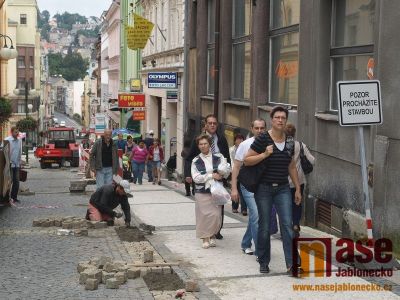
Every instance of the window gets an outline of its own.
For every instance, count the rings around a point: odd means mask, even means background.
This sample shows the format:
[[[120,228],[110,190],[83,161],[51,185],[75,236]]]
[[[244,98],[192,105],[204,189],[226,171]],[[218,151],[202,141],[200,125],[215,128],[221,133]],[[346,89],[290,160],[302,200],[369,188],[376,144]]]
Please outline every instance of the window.
[[[33,56],[30,56],[30,68],[34,68],[34,60]]]
[[[25,68],[25,57],[23,56],[19,56],[18,58],[18,62],[17,64],[18,68]]]
[[[25,79],[23,78],[18,78],[17,83],[17,88],[21,90],[24,89],[25,89]]]
[[[20,14],[20,24],[22,24],[26,25],[27,23],[27,15],[25,14]]]
[[[270,49],[270,81],[269,102],[292,105],[298,105],[298,73],[299,31],[300,1],[280,0],[271,0],[271,29],[269,33]]]
[[[251,65],[251,44],[250,40],[251,26],[251,0],[234,0],[233,5],[233,15],[232,50],[232,99],[248,100],[250,97],[250,87]]]
[[[337,81],[346,80],[367,80],[373,78],[374,58],[373,60],[374,42],[373,38],[375,22],[375,0],[338,0],[333,1],[332,12],[332,25],[331,48],[330,52],[331,60],[331,88],[329,109],[336,112],[338,109],[336,85]]]
[[[26,109],[25,111],[26,105],[25,100],[18,100],[17,112],[20,113],[26,113]]]
[[[208,6],[208,36],[207,59],[207,95],[214,95],[214,80],[215,76],[214,72],[215,52],[215,0],[208,0],[207,4]]]

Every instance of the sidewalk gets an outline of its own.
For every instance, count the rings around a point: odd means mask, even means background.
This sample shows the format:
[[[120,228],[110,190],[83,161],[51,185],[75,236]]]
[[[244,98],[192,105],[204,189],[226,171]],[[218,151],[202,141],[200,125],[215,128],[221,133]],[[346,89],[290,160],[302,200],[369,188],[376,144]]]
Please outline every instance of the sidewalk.
[[[247,224],[247,218],[231,213],[230,204],[225,209],[224,227],[222,233],[225,239],[217,241],[217,248],[202,249],[200,240],[195,238],[195,211],[194,198],[184,197],[184,185],[164,180],[161,186],[150,184],[146,182],[142,185],[132,185],[134,197],[130,199],[131,207],[137,221],[156,226],[155,234],[147,238],[160,252],[164,257],[171,261],[179,261],[183,270],[190,276],[198,279],[202,282],[201,291],[213,294],[215,299],[320,299],[328,297],[334,299],[365,299],[370,293],[362,292],[302,292],[294,291],[293,284],[339,284],[343,283],[358,284],[370,284],[369,281],[356,277],[327,277],[295,279],[286,275],[282,246],[279,235],[274,235],[271,240],[272,258],[270,265],[271,273],[267,275],[260,275],[255,256],[243,255],[240,249],[240,243]],[[372,296],[378,299],[400,299],[400,290],[399,285],[392,286],[397,294],[385,291],[379,292],[371,292]],[[306,227],[302,227],[302,236],[313,236],[317,234],[326,237],[328,235]],[[394,276],[398,276],[397,272]]]

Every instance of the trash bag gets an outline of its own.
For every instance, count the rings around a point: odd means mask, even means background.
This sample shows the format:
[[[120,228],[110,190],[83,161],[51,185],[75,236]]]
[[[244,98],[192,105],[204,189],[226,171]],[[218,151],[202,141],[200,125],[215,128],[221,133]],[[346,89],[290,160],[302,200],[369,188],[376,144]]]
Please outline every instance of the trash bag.
[[[212,199],[217,206],[220,205],[224,205],[229,201],[231,200],[231,197],[227,190],[224,187],[222,182],[213,180],[215,181],[211,184],[211,185],[210,189],[212,197]]]

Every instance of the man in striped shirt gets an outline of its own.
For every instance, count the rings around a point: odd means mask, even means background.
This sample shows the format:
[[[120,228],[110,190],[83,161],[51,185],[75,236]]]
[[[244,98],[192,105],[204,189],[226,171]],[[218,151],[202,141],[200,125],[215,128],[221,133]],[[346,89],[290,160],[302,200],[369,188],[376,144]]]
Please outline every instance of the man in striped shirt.
[[[284,254],[288,273],[293,274],[301,273],[301,269],[299,269],[299,262],[293,262],[293,255],[292,244],[294,235],[292,227],[292,199],[288,179],[289,175],[296,189],[295,196],[296,205],[301,203],[301,194],[296,165],[293,159],[294,147],[294,142],[293,138],[285,135],[285,128],[289,112],[286,108],[279,106],[275,106],[270,113],[272,128],[266,132],[259,135],[251,146],[244,160],[245,165],[255,165],[259,163],[263,163],[267,165],[258,187],[254,195],[259,215],[257,251],[261,273],[269,273],[269,263],[271,258],[270,231],[270,219],[272,204],[277,211],[280,223]]]

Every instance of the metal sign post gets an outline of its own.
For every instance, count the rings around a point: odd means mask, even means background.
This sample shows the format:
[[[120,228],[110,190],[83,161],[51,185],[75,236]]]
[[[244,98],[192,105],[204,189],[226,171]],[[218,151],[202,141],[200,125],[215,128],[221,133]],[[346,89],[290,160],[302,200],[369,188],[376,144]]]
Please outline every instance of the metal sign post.
[[[368,241],[368,246],[373,246],[373,237],[372,226],[371,209],[368,186],[368,180],[365,147],[363,126],[382,124],[382,109],[380,93],[380,82],[377,80],[369,80],[367,81],[339,81],[337,84],[337,90],[339,109],[339,122],[341,126],[358,126],[359,144],[362,177],[363,197],[365,205],[366,220]]]

